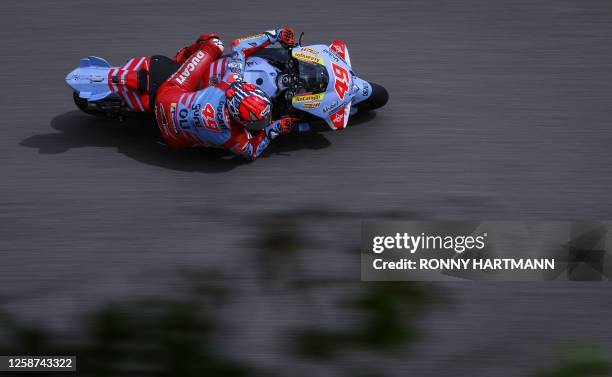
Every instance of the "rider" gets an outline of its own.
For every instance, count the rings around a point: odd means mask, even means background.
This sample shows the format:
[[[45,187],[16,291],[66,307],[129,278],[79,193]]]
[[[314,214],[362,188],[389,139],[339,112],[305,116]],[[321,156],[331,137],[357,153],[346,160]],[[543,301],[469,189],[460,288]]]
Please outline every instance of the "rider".
[[[296,123],[296,118],[284,117],[275,121],[271,120],[271,102],[265,93],[253,85],[242,81],[242,75],[246,58],[271,44],[279,42],[285,47],[295,46],[294,32],[288,28],[281,28],[258,35],[235,40],[232,45],[232,58],[222,82],[196,91],[199,83],[208,77],[211,62],[219,58],[223,51],[223,44],[215,34],[202,34],[194,44],[179,51],[173,59],[182,65],[158,90],[155,102],[155,116],[164,139],[171,147],[178,148],[196,146],[207,146],[225,148],[246,159],[253,160],[258,157],[274,138],[281,134],[288,134]]]

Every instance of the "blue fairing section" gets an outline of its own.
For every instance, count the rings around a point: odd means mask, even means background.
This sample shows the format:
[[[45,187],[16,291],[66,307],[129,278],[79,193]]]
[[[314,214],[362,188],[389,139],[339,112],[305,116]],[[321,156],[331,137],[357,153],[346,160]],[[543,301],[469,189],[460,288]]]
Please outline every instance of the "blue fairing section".
[[[367,99],[371,96],[372,92],[372,86],[366,81],[356,76],[352,78],[354,83],[357,89],[353,98],[353,104],[357,104]]]
[[[98,57],[91,56],[86,58],[81,59],[79,67],[68,74],[65,79],[67,84],[82,98],[92,101],[103,99],[112,93],[108,86],[108,73],[111,68],[107,61]]]
[[[80,60],[80,67],[83,68],[87,67],[94,66],[105,68],[110,68],[111,66],[110,65],[105,59],[93,56],[89,56],[88,58],[84,58]]]
[[[246,63],[246,68],[243,74],[244,81],[255,84],[271,98],[277,97],[278,88],[276,83],[278,74],[278,70],[271,65],[264,59],[257,57],[250,57]]]

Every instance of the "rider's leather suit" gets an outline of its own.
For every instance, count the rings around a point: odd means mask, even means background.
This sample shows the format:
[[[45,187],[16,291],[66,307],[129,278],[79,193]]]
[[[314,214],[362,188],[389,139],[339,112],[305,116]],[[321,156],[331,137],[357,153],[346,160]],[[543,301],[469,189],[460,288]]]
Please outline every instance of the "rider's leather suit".
[[[279,120],[273,122],[261,132],[253,133],[231,119],[225,106],[226,100],[225,91],[230,83],[241,78],[246,58],[259,50],[277,42],[277,30],[249,37],[238,39],[233,42],[231,59],[218,59],[223,51],[222,43],[213,35],[202,35],[196,43],[179,51],[173,59],[182,65],[158,90],[155,102],[155,116],[165,142],[172,147],[179,148],[195,146],[204,146],[228,149],[237,155],[252,161],[259,156],[274,138],[282,132],[283,123]],[[216,74],[223,78],[221,81],[209,80]],[[205,89],[197,90],[200,81]]]

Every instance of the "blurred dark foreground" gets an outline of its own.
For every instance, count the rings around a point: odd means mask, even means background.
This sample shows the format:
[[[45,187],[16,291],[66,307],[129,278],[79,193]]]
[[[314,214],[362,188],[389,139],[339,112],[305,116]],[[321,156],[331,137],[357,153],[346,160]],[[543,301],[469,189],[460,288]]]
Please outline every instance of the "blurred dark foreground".
[[[342,241],[330,248],[324,232],[315,237],[311,220],[320,217],[323,211],[304,211],[273,214],[257,225],[248,243],[253,260],[251,266],[257,277],[248,284],[260,291],[255,304],[240,294],[240,285],[219,270],[194,266],[179,272],[180,278],[175,284],[175,292],[123,299],[93,306],[89,312],[76,318],[71,334],[66,334],[24,321],[6,311],[0,318],[0,355],[78,355],[78,376],[309,376],[315,373],[327,376],[390,376],[410,374],[412,369],[428,371],[426,375],[441,375],[439,367],[418,364],[419,355],[445,350],[444,345],[460,342],[467,348],[485,331],[487,311],[463,313],[450,286],[404,282],[357,282],[359,259],[358,241],[348,243],[354,247],[338,247],[348,242]],[[612,372],[609,350],[591,342],[590,337],[567,339],[545,330],[547,338],[540,342],[517,344],[517,339],[526,335],[506,333],[496,341],[512,343],[523,348],[514,354],[494,354],[492,361],[483,361],[483,350],[464,352],[462,358],[445,360],[449,373],[455,364],[458,371],[478,371],[492,363],[499,363],[492,370],[502,370],[511,359],[520,363],[521,353],[532,348],[538,353],[542,343],[550,351],[549,357],[534,362],[526,359],[521,376],[544,377],[568,377],[609,376]],[[263,342],[262,349],[273,349],[267,353],[251,349],[249,355],[226,346],[227,336],[239,343]],[[438,331],[430,326],[439,316],[452,326],[466,326],[447,333]],[[337,253],[339,262],[324,268],[313,261],[330,252]],[[324,215],[346,224],[354,214],[328,211]],[[518,319],[510,306],[499,322],[510,326]],[[409,216],[405,213],[381,212],[374,217],[389,219]],[[510,284],[493,284],[492,291],[507,292]],[[559,291],[532,283],[519,288]],[[457,283],[462,290],[489,283]],[[19,372],[20,376],[42,376],[42,372]],[[504,313],[504,309],[484,306],[491,312]],[[296,316],[292,309],[297,305],[303,312]],[[253,309],[254,315],[237,312]],[[462,315],[472,324],[463,323]],[[520,322],[529,327],[529,320]],[[261,335],[259,326],[267,332]],[[502,375],[492,371],[491,376]]]

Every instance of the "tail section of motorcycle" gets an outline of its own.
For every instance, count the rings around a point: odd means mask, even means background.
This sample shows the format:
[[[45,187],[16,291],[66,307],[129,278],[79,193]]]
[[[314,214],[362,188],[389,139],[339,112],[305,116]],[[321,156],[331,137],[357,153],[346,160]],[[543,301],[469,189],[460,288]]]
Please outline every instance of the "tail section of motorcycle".
[[[131,59],[124,65],[120,67],[111,67],[107,61],[98,57],[92,56],[81,59],[79,67],[66,75],[66,82],[73,90],[73,99],[78,108],[89,114],[119,117],[131,113],[145,113],[150,111],[150,101],[148,89],[150,57],[139,57]]]

